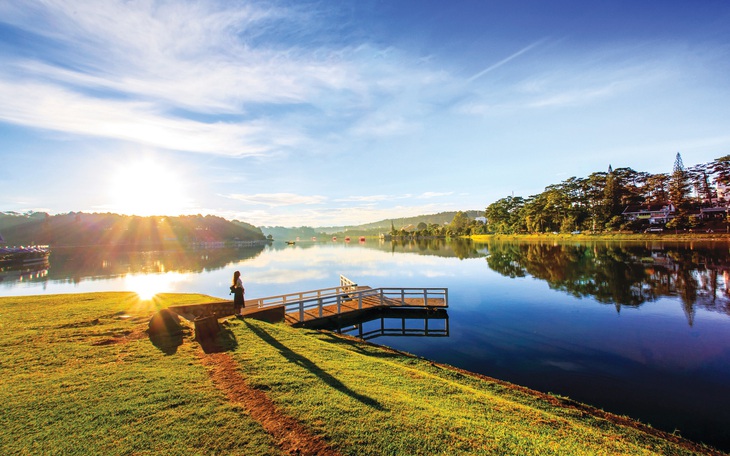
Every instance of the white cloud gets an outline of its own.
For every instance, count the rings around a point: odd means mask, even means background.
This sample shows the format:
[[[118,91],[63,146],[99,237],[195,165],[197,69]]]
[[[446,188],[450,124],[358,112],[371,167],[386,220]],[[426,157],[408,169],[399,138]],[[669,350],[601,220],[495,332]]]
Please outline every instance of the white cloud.
[[[134,142],[159,148],[234,156],[261,155],[284,144],[291,145],[297,142],[296,134],[287,136],[283,131],[278,135],[272,135],[272,126],[260,121],[245,123],[233,123],[219,122],[207,123],[164,115],[155,104],[144,101],[128,101],[87,97],[56,86],[34,83],[20,83],[0,79],[0,119],[17,124],[72,134],[108,138]]]
[[[30,0],[21,4],[3,5],[4,21],[59,44],[32,58],[7,55],[0,73],[0,95],[12,102],[0,108],[0,120],[37,128],[128,141],[161,148],[224,155],[269,155],[293,148],[315,151],[330,146],[322,144],[323,131],[373,138],[413,133],[420,128],[424,95],[446,89],[442,83],[450,77],[445,72],[432,70],[391,48],[380,48],[366,42],[353,46],[325,42],[312,46],[305,42],[283,43],[277,32],[283,29],[316,27],[321,18],[314,12],[235,2],[200,2],[94,1],[80,6],[76,1],[48,0],[41,3]]]
[[[428,199],[441,197],[446,196],[450,196],[454,194],[454,192],[425,192],[420,195],[416,198],[423,199]]]
[[[264,205],[272,207],[276,207],[298,205],[306,205],[319,204],[324,202],[328,199],[323,196],[314,195],[312,196],[300,195],[289,193],[273,193],[269,194],[231,194],[226,197],[251,204]]]
[[[420,123],[406,119],[399,115],[392,116],[387,113],[377,112],[372,115],[364,116],[349,132],[356,136],[379,137],[397,136],[417,133],[420,128]]]
[[[573,90],[568,90],[557,93],[550,94],[537,100],[531,101],[527,106],[535,108],[563,106],[585,104],[589,103],[598,99],[610,97],[620,90],[622,85],[618,83],[609,83],[602,86],[586,88],[581,88]]]
[[[371,203],[383,201],[389,201],[405,197],[406,196],[384,195],[379,195],[352,196],[347,197],[335,199],[334,202],[352,202]]]

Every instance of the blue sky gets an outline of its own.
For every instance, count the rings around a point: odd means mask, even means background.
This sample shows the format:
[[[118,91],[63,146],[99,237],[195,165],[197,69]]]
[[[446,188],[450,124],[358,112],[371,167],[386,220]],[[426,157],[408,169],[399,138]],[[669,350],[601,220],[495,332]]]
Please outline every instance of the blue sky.
[[[260,225],[317,226],[353,224],[451,210],[481,209],[505,195],[529,196],[572,176],[583,177],[612,165],[653,173],[670,172],[678,151],[687,167],[730,154],[730,1],[668,1],[418,1],[208,1],[0,0],[0,211],[72,211],[134,213],[141,215],[211,214]]]

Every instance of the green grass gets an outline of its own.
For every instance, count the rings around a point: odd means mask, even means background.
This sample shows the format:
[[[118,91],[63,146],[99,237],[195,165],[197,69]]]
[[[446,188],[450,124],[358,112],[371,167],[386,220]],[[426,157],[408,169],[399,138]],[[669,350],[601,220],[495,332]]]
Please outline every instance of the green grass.
[[[164,295],[152,302],[139,300],[132,293],[96,293],[90,294],[0,298],[0,446],[5,454],[113,455],[280,454],[275,442],[241,405],[232,404],[213,384],[200,358],[206,356],[188,333],[179,347],[164,351],[152,344],[143,332],[153,312],[167,305],[210,301],[210,297],[199,295]],[[632,427],[620,426],[579,409],[556,406],[555,402],[506,385],[388,350],[324,333],[246,319],[225,322],[226,335],[236,339],[230,352],[246,382],[266,394],[285,414],[295,418],[314,434],[323,436],[333,448],[346,455],[493,454],[697,454],[685,448]]]
[[[259,425],[226,401],[225,397],[213,387],[198,358],[198,348],[192,342],[181,345],[174,355],[166,356],[145,337],[135,339],[144,330],[155,307],[139,302],[134,294],[122,293],[0,298],[0,446],[4,454],[91,455],[151,454],[182,455],[220,453],[259,454],[278,454],[275,445]],[[206,296],[175,296],[175,302],[210,300]],[[133,336],[127,343],[107,343],[126,336]],[[163,299],[157,306],[170,305]]]

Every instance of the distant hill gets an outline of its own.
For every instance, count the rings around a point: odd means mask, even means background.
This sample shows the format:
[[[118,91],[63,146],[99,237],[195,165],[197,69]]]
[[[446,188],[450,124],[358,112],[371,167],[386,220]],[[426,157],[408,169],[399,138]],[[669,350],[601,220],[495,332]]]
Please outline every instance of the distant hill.
[[[376,234],[382,232],[389,232],[392,225],[397,229],[410,226],[416,226],[420,223],[445,225],[452,221],[457,211],[450,211],[448,212],[442,212],[434,214],[400,218],[388,219],[361,225],[339,226],[314,228],[317,230],[328,234],[358,231],[376,232]],[[473,210],[463,211],[471,219],[484,215],[484,211]]]
[[[291,240],[293,241],[298,238],[302,240],[307,240],[313,237],[321,238],[327,236],[327,234],[314,228],[305,226],[299,227],[289,228],[281,226],[265,226],[260,228],[265,236],[272,236],[273,239],[283,241]]]
[[[265,240],[265,237],[260,229],[248,223],[237,221],[230,221],[214,216],[141,217],[105,213],[107,214],[72,212],[67,214],[53,215],[38,212],[23,214],[7,212],[0,214],[0,232],[8,245],[46,244],[54,246],[103,245],[153,246],[171,243],[181,244]]]
[[[420,223],[444,225],[452,221],[457,211],[382,220],[362,225],[288,228],[279,226],[267,227],[256,227],[248,223],[235,220],[231,221],[215,216],[165,216],[145,217],[110,214],[71,212],[66,214],[52,215],[41,212],[26,213],[0,212],[0,232],[8,245],[47,244],[54,246],[103,245],[152,246],[173,243],[181,244],[263,240],[269,235],[278,240],[287,240],[321,238],[333,235],[370,236],[389,232],[392,226],[397,229],[415,227]],[[469,210],[464,212],[471,218],[482,216],[484,211]]]
[[[398,229],[411,226],[416,226],[420,223],[445,225],[452,221],[457,211],[451,211],[434,214],[400,218],[388,219],[361,225],[335,226],[325,227],[307,227],[289,228],[278,226],[270,227],[264,226],[260,228],[265,235],[270,235],[276,240],[294,240],[297,236],[301,239],[309,239],[313,237],[327,237],[333,235],[348,235],[352,236],[373,235],[390,232],[392,226]],[[472,219],[484,215],[484,211],[470,210],[464,212]]]

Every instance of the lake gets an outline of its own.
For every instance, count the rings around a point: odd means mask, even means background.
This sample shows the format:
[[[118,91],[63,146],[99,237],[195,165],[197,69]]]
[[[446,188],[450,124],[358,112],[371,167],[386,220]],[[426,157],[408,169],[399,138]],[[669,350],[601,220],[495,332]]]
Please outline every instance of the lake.
[[[158,292],[191,292],[229,299],[228,288],[234,270],[241,270],[248,299],[337,286],[340,273],[361,285],[376,287],[448,287],[449,295],[448,319],[429,320],[430,337],[426,336],[423,319],[366,322],[343,330],[368,334],[372,341],[437,361],[546,392],[561,394],[615,413],[631,416],[655,427],[730,451],[730,280],[730,251],[727,243],[603,242],[488,242],[454,241],[388,242],[369,240],[362,242],[300,242],[290,247],[284,243],[235,249],[175,250],[148,252],[85,248],[53,249],[48,268],[32,271],[4,271],[0,277],[0,293],[5,296],[79,292],[133,290],[146,297]],[[383,324],[394,331],[382,331]]]

